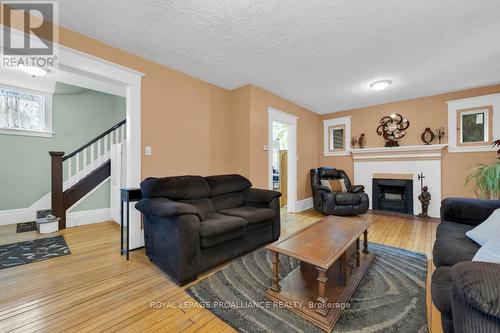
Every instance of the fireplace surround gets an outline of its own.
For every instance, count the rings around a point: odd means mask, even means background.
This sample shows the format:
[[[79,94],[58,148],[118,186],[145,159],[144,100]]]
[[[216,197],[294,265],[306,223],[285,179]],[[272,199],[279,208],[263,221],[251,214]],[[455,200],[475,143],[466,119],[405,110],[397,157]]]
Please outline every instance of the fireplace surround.
[[[414,211],[413,206],[413,179],[393,179],[373,178],[372,183],[372,208],[375,210],[390,211],[413,215]]]

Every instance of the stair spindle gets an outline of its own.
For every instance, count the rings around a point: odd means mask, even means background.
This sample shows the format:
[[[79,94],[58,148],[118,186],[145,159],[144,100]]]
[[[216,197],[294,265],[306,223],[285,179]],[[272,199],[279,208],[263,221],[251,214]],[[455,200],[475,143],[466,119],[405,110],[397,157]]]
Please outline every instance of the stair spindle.
[[[72,174],[72,162],[71,164],[72,159],[71,158],[67,160],[67,180],[68,182],[71,178]]]

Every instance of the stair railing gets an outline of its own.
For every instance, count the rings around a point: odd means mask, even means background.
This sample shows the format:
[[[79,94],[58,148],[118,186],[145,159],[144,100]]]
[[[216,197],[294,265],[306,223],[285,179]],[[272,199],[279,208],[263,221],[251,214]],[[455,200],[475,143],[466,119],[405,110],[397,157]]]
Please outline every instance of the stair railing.
[[[126,137],[126,120],[123,120],[74,151],[67,155],[63,152],[59,151],[53,151],[49,152],[51,159],[51,198],[52,214],[60,218],[59,225],[60,230],[66,228],[66,210],[70,207],[65,207],[64,193],[68,191],[80,181],[110,159],[111,153],[111,145],[120,143],[124,141]]]

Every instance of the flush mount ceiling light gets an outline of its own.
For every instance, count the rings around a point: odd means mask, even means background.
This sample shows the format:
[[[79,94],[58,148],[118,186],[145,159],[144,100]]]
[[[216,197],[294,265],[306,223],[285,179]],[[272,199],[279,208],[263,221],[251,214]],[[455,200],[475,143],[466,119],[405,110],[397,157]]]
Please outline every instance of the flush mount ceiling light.
[[[48,71],[43,68],[35,66],[28,66],[20,65],[19,68],[23,70],[26,73],[34,77],[38,77],[47,75]]]
[[[381,91],[384,90],[390,86],[392,82],[391,80],[380,80],[372,83],[370,85],[371,88],[377,91]]]

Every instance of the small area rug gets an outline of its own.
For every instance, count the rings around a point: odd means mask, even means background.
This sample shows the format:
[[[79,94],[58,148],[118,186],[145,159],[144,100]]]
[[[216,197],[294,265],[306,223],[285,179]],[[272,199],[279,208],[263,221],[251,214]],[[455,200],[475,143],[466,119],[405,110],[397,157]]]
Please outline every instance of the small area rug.
[[[54,236],[56,237],[51,237],[16,243],[5,245],[0,245],[0,270],[12,267],[49,259],[52,258],[71,254],[63,236]]]
[[[334,332],[403,332],[407,333],[416,332],[421,333],[428,332],[426,313],[426,290],[427,260],[425,255],[387,246],[371,243],[369,250],[377,255],[350,301],[350,308],[345,310],[334,328]],[[239,332],[323,332],[286,308],[260,306],[269,301],[263,293],[271,283],[271,259],[269,253],[262,248],[232,262],[223,269],[190,287],[187,292],[205,307]],[[280,276],[285,276],[299,265],[298,261],[284,256],[280,256]]]

